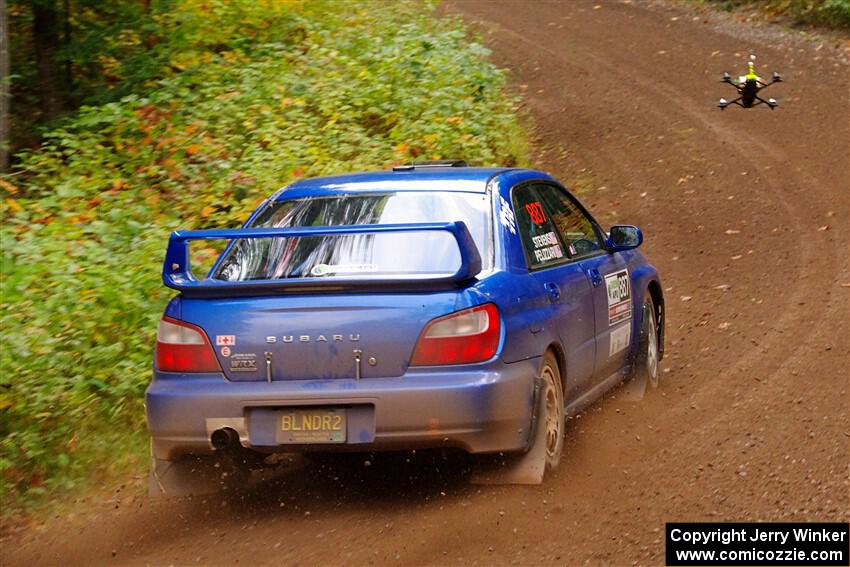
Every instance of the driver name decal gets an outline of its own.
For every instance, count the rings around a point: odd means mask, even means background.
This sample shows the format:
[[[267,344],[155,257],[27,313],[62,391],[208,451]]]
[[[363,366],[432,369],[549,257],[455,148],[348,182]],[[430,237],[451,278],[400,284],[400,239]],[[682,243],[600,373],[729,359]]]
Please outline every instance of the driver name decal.
[[[549,232],[544,234],[532,237],[532,241],[535,248],[533,252],[537,263],[541,263],[557,259],[563,258],[563,253],[557,237],[554,232]]]
[[[629,320],[632,314],[630,281],[629,277],[628,270],[624,269],[617,272],[606,275],[605,280],[608,302],[608,315],[609,327],[623,321]]]

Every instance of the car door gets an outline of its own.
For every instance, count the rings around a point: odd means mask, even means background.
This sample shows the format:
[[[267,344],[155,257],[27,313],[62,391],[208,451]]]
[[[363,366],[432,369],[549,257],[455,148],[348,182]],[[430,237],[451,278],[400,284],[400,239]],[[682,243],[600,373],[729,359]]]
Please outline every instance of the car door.
[[[547,184],[536,189],[542,202],[557,229],[569,259],[579,265],[591,283],[595,317],[596,354],[593,373],[597,381],[603,380],[626,365],[632,329],[632,311],[630,278],[625,260],[620,253],[609,253],[604,246],[604,235],[598,225],[576,200],[564,188]]]
[[[552,312],[550,320],[557,330],[564,352],[566,364],[565,396],[567,400],[574,399],[588,388],[593,374],[596,356],[595,321],[591,284],[585,271],[577,262],[571,262],[553,221],[549,217],[538,195],[538,187],[546,187],[537,183],[516,185],[512,190],[512,198],[518,229],[530,276],[540,291],[548,297]]]

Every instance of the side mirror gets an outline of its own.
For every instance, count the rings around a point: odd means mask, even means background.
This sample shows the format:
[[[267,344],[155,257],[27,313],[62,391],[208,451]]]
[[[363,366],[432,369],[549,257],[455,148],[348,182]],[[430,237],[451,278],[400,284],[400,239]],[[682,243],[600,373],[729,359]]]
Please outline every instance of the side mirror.
[[[641,231],[638,227],[630,225],[614,225],[611,229],[608,237],[606,241],[606,246],[608,250],[613,252],[629,250],[639,247],[643,240],[643,236]]]

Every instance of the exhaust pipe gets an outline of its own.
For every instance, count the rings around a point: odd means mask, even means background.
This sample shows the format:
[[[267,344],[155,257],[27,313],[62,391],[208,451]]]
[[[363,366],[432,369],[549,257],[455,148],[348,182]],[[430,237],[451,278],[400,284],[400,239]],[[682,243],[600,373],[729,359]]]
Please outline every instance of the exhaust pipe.
[[[214,449],[218,451],[224,451],[229,449],[233,449],[241,447],[238,434],[234,429],[227,427],[218,429],[211,434],[210,441]]]

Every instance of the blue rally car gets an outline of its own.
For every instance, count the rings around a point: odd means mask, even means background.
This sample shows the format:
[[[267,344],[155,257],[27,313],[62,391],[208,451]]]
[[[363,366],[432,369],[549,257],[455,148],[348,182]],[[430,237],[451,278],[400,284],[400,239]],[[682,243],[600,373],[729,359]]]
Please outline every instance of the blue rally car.
[[[664,305],[658,272],[638,250],[643,236],[637,227],[618,225],[606,233],[577,200],[549,174],[525,169],[467,167],[462,161],[411,164],[385,171],[300,180],[267,198],[241,229],[173,232],[162,273],[165,284],[179,292],[168,304],[158,329],[153,379],[146,392],[147,420],[152,439],[152,492],[177,493],[198,483],[205,466],[232,478],[274,452],[357,451],[450,447],[474,453],[545,451],[546,469],[557,467],[563,448],[565,419],[629,376],[655,387],[663,351]],[[189,243],[198,240],[224,240],[228,244],[210,272],[201,280],[191,273]]]

